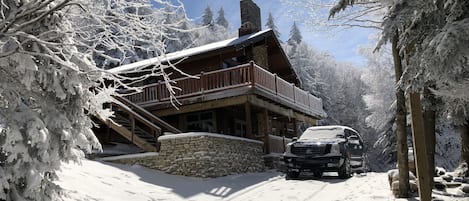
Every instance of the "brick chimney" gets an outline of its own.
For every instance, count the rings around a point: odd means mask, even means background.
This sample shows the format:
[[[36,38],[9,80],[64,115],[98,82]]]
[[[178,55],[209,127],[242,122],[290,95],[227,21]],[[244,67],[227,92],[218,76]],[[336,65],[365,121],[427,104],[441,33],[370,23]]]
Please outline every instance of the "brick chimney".
[[[251,0],[240,0],[241,22],[241,26],[238,31],[240,37],[244,35],[246,35],[254,33],[260,31],[262,27],[261,23],[261,19],[260,8]]]

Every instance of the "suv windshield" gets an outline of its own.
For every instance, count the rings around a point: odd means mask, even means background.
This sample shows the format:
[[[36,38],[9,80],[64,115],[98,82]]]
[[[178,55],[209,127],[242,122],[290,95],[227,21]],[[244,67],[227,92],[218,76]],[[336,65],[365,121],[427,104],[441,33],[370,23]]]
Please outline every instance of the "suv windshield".
[[[313,129],[309,129],[304,132],[300,137],[299,139],[302,140],[324,139],[326,139],[337,138],[339,134],[339,136],[344,137],[344,134],[342,130],[340,129],[332,128],[334,129],[316,129],[318,130]]]

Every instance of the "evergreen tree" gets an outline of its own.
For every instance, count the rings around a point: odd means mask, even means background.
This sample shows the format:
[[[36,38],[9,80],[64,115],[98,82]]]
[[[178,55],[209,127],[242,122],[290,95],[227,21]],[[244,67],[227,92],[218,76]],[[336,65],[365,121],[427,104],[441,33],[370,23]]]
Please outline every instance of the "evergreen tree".
[[[222,6],[218,12],[218,16],[216,20],[216,24],[225,27],[223,28],[228,28],[229,23],[228,22],[225,17],[224,10]]]
[[[291,28],[290,32],[290,36],[288,40],[287,41],[288,44],[293,46],[301,43],[302,39],[302,36],[300,31],[296,24],[296,22],[294,22]]]
[[[208,4],[202,16],[202,26],[212,26],[213,24],[213,13],[211,8]]]
[[[277,27],[274,22],[274,19],[271,12],[269,12],[269,15],[267,21],[265,25],[266,27],[271,29],[271,31],[272,29],[277,38],[280,38],[281,35],[280,32],[279,32]]]

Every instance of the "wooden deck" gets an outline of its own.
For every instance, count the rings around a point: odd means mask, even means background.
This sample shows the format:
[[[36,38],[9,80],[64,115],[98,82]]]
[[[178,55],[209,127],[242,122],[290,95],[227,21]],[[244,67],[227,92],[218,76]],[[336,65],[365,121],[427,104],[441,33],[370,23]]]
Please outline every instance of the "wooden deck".
[[[181,90],[176,90],[174,94],[170,94],[165,84],[161,82],[142,87],[142,92],[124,96],[129,100],[142,106],[149,106],[161,104],[167,104],[173,97],[179,100],[190,99],[201,102],[208,99],[203,97],[215,97],[218,99],[233,96],[246,94],[247,92],[256,94],[264,97],[274,102],[317,117],[325,115],[322,109],[322,100],[288,82],[274,74],[273,74],[251,62],[247,64],[220,70],[208,72],[203,72],[197,75],[198,79],[187,77],[173,80],[176,87]]]

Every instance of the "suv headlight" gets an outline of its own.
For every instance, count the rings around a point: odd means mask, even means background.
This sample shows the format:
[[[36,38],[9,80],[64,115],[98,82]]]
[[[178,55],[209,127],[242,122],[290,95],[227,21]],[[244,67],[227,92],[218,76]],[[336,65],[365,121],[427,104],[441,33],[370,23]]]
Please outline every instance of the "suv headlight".
[[[340,154],[340,144],[332,144],[330,153],[335,153]]]

